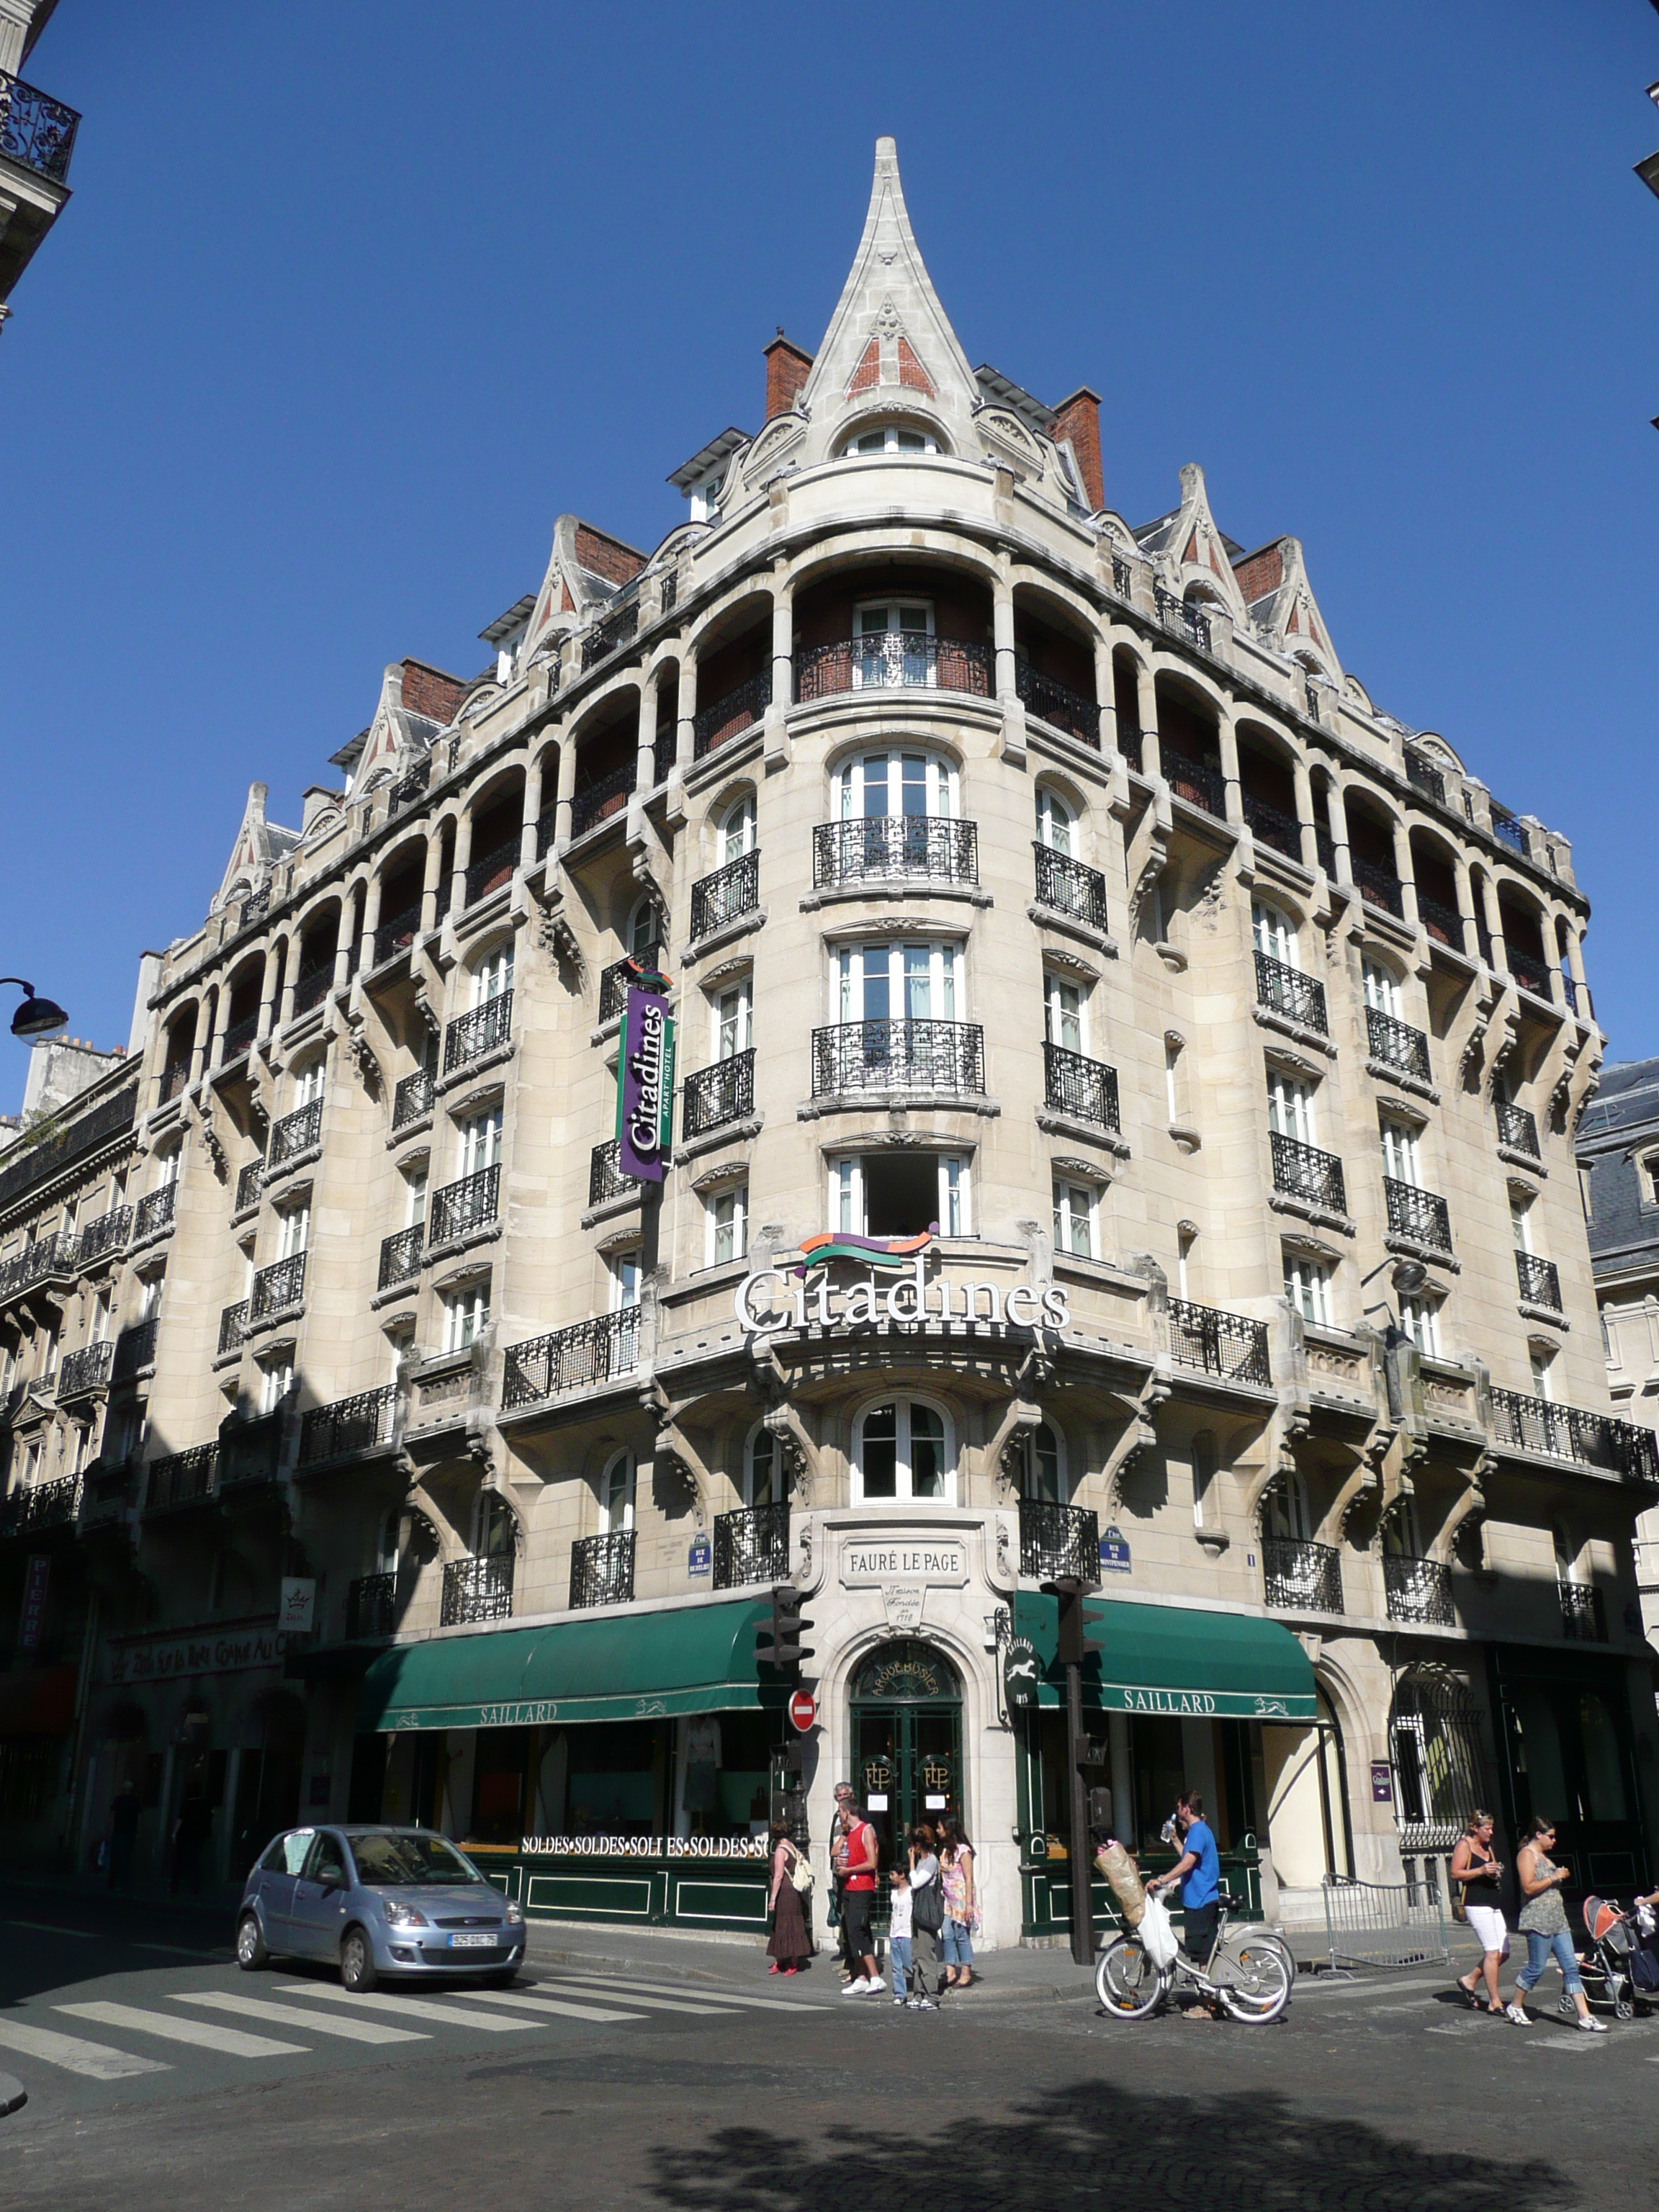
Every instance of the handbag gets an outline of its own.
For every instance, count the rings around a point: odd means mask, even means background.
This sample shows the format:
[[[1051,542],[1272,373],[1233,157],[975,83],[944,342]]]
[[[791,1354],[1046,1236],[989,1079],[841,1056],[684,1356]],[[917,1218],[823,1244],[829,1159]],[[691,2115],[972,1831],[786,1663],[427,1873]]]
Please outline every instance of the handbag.
[[[942,1892],[938,1880],[934,1879],[919,1887],[912,1889],[912,1924],[916,1932],[937,1936],[942,1930],[945,1915]]]
[[[815,1878],[813,1870],[809,1862],[799,1850],[793,1850],[789,1870],[790,1880],[796,1892],[802,1896],[810,1896],[813,1891]]]

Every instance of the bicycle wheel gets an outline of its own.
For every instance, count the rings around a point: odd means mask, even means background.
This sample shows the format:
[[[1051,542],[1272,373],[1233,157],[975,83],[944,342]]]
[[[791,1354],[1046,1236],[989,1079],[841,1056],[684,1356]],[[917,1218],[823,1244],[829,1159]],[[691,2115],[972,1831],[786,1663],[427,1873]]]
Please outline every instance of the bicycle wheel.
[[[1104,1950],[1097,1966],[1096,1988],[1103,2010],[1108,2016],[1121,2020],[1146,2019],[1159,2005],[1169,1984],[1136,1937],[1120,1935]]]
[[[1218,1952],[1211,1973],[1220,2001],[1229,2017],[1242,2024],[1267,2024],[1280,2016],[1289,2002],[1291,1984],[1285,1956],[1276,1943],[1260,1942],[1250,1936],[1229,1937]]]
[[[1285,1940],[1267,1928],[1251,1928],[1240,1937],[1249,1946],[1259,1946],[1276,1951],[1284,1961],[1289,1986],[1286,1999],[1286,2008],[1293,1996],[1298,1972],[1294,1954]]]

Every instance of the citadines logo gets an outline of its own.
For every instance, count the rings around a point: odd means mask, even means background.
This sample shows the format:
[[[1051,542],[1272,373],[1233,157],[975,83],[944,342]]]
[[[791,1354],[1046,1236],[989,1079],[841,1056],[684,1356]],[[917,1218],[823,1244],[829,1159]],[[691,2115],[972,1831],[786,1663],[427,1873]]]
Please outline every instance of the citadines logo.
[[[803,1241],[797,1262],[757,1272],[737,1286],[732,1301],[737,1321],[748,1332],[778,1327],[850,1328],[977,1321],[1036,1330],[1039,1326],[1069,1327],[1069,1300],[1064,1286],[1051,1285],[1041,1290],[1022,1281],[1004,1291],[1000,1285],[982,1280],[954,1285],[941,1276],[928,1283],[926,1265],[939,1233],[935,1224],[926,1235],[881,1241],[845,1232],[823,1233]],[[871,1270],[861,1280],[838,1281],[832,1272],[837,1261]],[[876,1273],[898,1279],[882,1287]]]

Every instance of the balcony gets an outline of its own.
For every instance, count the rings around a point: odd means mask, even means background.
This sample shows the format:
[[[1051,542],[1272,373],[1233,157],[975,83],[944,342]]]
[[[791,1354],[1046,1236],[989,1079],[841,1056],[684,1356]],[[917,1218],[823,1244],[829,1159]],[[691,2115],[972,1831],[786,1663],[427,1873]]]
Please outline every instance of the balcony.
[[[1598,1587],[1559,1581],[1558,1586],[1563,1637],[1569,1640],[1606,1644],[1607,1638],[1602,1590]]]
[[[378,1573],[353,1579],[348,1585],[345,1619],[345,1641],[389,1638],[396,1630],[396,1576],[392,1573]]]
[[[57,185],[65,185],[80,116],[78,112],[8,73],[0,70],[0,155]]]
[[[381,1242],[376,1291],[386,1291],[417,1278],[422,1264],[423,1229],[419,1224],[385,1238]]]
[[[1098,1516],[1096,1512],[1048,1500],[1021,1498],[1018,1503],[1021,1576],[1042,1582],[1072,1577],[1091,1585],[1100,1581]]]
[[[165,1106],[179,1097],[187,1086],[190,1079],[190,1069],[188,1061],[173,1063],[166,1067],[158,1079],[157,1106]]]
[[[1445,1564],[1427,1558],[1388,1552],[1382,1554],[1388,1619],[1402,1624],[1450,1627],[1457,1624],[1452,1601],[1450,1570]]]
[[[682,1142],[687,1142],[727,1124],[744,1119],[754,1113],[755,1049],[750,1049],[714,1063],[685,1079],[683,1096],[681,1128]]]
[[[218,1445],[218,1490],[221,1496],[264,1488],[278,1482],[285,1418],[281,1406],[261,1416],[230,1420],[222,1427]]]
[[[374,936],[370,963],[371,968],[378,968],[409,949],[420,932],[422,912],[422,903],[418,902],[378,922]]]
[[[0,1537],[31,1535],[75,1522],[78,1511],[81,1481],[79,1476],[70,1475],[15,1489],[0,1502]]]
[[[147,1516],[208,1501],[214,1493],[217,1445],[211,1443],[152,1461],[148,1467],[143,1511]]]
[[[1207,653],[1211,648],[1211,629],[1208,618],[1190,603],[1177,598],[1161,585],[1155,585],[1155,608],[1158,618],[1164,627]]]
[[[988,698],[994,695],[994,653],[990,645],[923,636],[919,633],[890,631],[817,646],[793,655],[794,695],[798,703],[852,692],[900,688],[935,690]]]
[[[221,1066],[227,1068],[246,1054],[258,1034],[259,1016],[257,1009],[253,1013],[229,1024],[225,1033]]]
[[[1268,802],[1246,791],[1241,794],[1243,819],[1257,842],[1267,845],[1301,866],[1302,863],[1301,832],[1297,821]]]
[[[1534,1116],[1529,1110],[1506,1100],[1499,1099],[1495,1103],[1498,1137],[1500,1146],[1534,1159],[1541,1158],[1537,1123]]]
[[[246,1299],[222,1309],[217,1340],[216,1357],[225,1358],[234,1352],[240,1353],[249,1310],[249,1302]]]
[[[1265,1604],[1270,1608],[1340,1614],[1343,1612],[1340,1553],[1338,1548],[1308,1540],[1266,1535],[1261,1540]]]
[[[983,1030],[979,1024],[927,1020],[871,1020],[815,1030],[812,1034],[812,1097],[836,1097],[866,1091],[915,1091],[954,1095],[982,1095],[984,1089]]]
[[[1015,689],[1029,712],[1065,734],[1098,751],[1100,745],[1100,709],[1097,702],[1033,669],[1026,660],[1015,659]]]
[[[771,702],[773,682],[770,665],[696,714],[693,719],[694,759],[698,761],[762,719]]]
[[[136,1084],[81,1116],[52,1136],[40,1136],[15,1144],[3,1154],[4,1164],[0,1166],[0,1208],[9,1209],[22,1194],[132,1125],[138,1093]]]
[[[1496,840],[1522,857],[1528,857],[1528,846],[1525,831],[1519,819],[1511,812],[1494,800],[1491,802],[1491,816],[1492,833]]]
[[[1555,1264],[1528,1252],[1516,1249],[1516,1259],[1520,1297],[1524,1301],[1554,1313],[1563,1312],[1559,1270]]]
[[[1505,946],[1505,961],[1508,971],[1519,986],[1534,997],[1547,1003],[1551,1001],[1550,969],[1542,961],[1517,951],[1512,946]]]
[[[466,1557],[446,1563],[443,1570],[440,1626],[448,1627],[506,1619],[511,1615],[514,1560],[511,1553],[499,1556]]]
[[[76,1270],[78,1239],[74,1231],[67,1231],[33,1240],[0,1273],[0,1296],[9,1296],[30,1289],[54,1276],[70,1276]]]
[[[302,1250],[259,1270],[254,1277],[248,1303],[248,1321],[250,1327],[301,1305],[304,1293],[307,1254]]]
[[[640,608],[635,599],[593,629],[583,641],[581,659],[584,674],[633,641],[638,628]]]
[[[1049,1109],[1115,1133],[1121,1129],[1118,1083],[1115,1069],[1051,1042],[1044,1042],[1045,1103]]]
[[[449,1024],[445,1031],[444,1072],[447,1076],[478,1061],[507,1043],[510,1036],[514,993],[508,989]]]
[[[465,903],[468,908],[510,883],[520,860],[521,837],[516,831],[513,836],[470,863],[465,872]]]
[[[1174,795],[1219,820],[1225,817],[1225,782],[1218,767],[1168,747],[1162,753],[1163,772]]]
[[[1346,1214],[1346,1187],[1340,1158],[1275,1131],[1269,1133],[1274,1189],[1332,1213]]]
[[[78,1519],[83,1530],[123,1520],[136,1495],[135,1469],[130,1462],[110,1462],[100,1459],[90,1462],[83,1474]]]
[[[758,851],[750,851],[693,884],[690,904],[690,933],[693,939],[701,939],[757,910],[758,904]]]
[[[574,1389],[592,1387],[634,1370],[638,1358],[639,1308],[634,1305],[507,1348],[505,1358],[502,1399],[504,1411],[550,1398]]]
[[[1103,873],[1039,842],[1035,843],[1036,902],[1103,933],[1108,931],[1108,908],[1105,877]]]
[[[1171,1356],[1177,1363],[1225,1380],[1238,1382],[1265,1389],[1272,1387],[1267,1324],[1224,1310],[1212,1309],[1177,1298],[1167,1302]]]
[[[233,1217],[238,1217],[253,1209],[258,1202],[264,1165],[263,1158],[257,1158],[246,1164],[239,1171],[233,1200]]]
[[[1257,950],[1255,954],[1257,1003],[1290,1020],[1323,1036],[1328,1036],[1328,1006],[1323,985],[1316,979]]]
[[[168,1182],[150,1192],[139,1200],[134,1214],[134,1236],[137,1240],[145,1239],[171,1228],[174,1223],[177,1192],[177,1182]]]
[[[501,1169],[498,1164],[439,1189],[433,1196],[430,1212],[430,1243],[434,1249],[497,1219]]]
[[[620,1168],[620,1140],[614,1139],[592,1149],[590,1158],[588,1206],[595,1207],[624,1197],[638,1196],[640,1186],[631,1178],[622,1174]]]
[[[267,1172],[274,1171],[320,1146],[324,1101],[319,1097],[271,1124],[267,1156]]]
[[[80,1232],[78,1262],[83,1269],[100,1260],[124,1249],[132,1221],[132,1208],[123,1205],[111,1210],[86,1224]]]
[[[1540,1397],[1495,1388],[1492,1393],[1494,1432],[1500,1442],[1526,1450],[1565,1460],[1648,1485],[1659,1486],[1659,1443],[1653,1431],[1610,1416],[1590,1413]]]
[[[160,1317],[154,1314],[118,1334],[112,1378],[117,1382],[131,1380],[155,1364]]]
[[[714,1589],[731,1589],[756,1584],[778,1584],[787,1581],[791,1571],[790,1509],[787,1501],[718,1514],[714,1523],[713,1582]]]
[[[915,878],[969,885],[978,883],[977,823],[936,816],[865,817],[815,826],[813,833],[813,881],[815,889],[838,888],[868,882]]]
[[[634,789],[637,766],[637,759],[630,759],[611,772],[575,791],[572,802],[571,832],[573,839],[578,838],[623,809]]]
[[[393,1132],[424,1120],[432,1113],[434,1097],[434,1073],[430,1068],[421,1067],[401,1079],[395,1088],[392,1125]]]
[[[623,1016],[628,988],[637,978],[638,967],[659,970],[663,948],[654,945],[634,958],[625,957],[601,970],[596,1020],[601,1025]]]
[[[678,725],[672,724],[667,727],[658,732],[653,745],[653,785],[659,786],[665,781],[678,758]],[[540,848],[544,853],[546,847],[544,843]]]
[[[1449,1210],[1443,1197],[1386,1175],[1383,1179],[1388,1233],[1446,1255],[1452,1252]]]
[[[571,1610],[630,1602],[634,1594],[636,1532],[629,1530],[580,1539],[572,1546],[569,1600]]]
[[[1460,953],[1463,951],[1465,944],[1462,917],[1456,909],[1425,893],[1419,884],[1417,894],[1419,918],[1431,938]]]
[[[1363,902],[1403,920],[1403,891],[1400,880],[1390,870],[1376,864],[1363,860],[1351,853],[1351,869],[1353,884],[1359,890]]]
[[[1439,769],[1420,750],[1408,744],[1404,747],[1404,761],[1407,781],[1411,787],[1443,807],[1446,803],[1446,787],[1444,777]]]
[[[306,1468],[360,1455],[389,1445],[393,1440],[397,1387],[392,1383],[307,1411],[302,1422],[297,1466]]]
[[[429,752],[416,758],[404,776],[392,785],[388,795],[388,818],[410,806],[424,795],[428,787],[432,763]]]
[[[332,986],[335,967],[335,957],[331,955],[325,959],[300,970],[294,989],[293,1016],[296,1019],[320,1005]]]
[[[1427,1038],[1423,1032],[1369,1005],[1365,1010],[1369,1054],[1373,1061],[1414,1080],[1429,1085],[1432,1079]]]

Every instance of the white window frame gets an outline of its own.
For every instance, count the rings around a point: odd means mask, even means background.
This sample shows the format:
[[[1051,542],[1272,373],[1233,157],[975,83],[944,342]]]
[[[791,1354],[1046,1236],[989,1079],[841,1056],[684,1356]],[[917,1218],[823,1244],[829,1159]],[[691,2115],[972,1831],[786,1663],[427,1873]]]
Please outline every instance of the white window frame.
[[[278,1262],[296,1256],[307,1249],[311,1207],[308,1197],[278,1211],[276,1217],[278,1248],[276,1256]]]
[[[1286,1541],[1306,1542],[1312,1541],[1313,1518],[1304,1477],[1297,1468],[1285,1468],[1276,1476],[1267,1490],[1262,1534]]]
[[[637,1496],[637,1469],[634,1454],[625,1449],[611,1455],[601,1473],[598,1492],[599,1533],[606,1535],[623,1534],[635,1528]]]
[[[842,763],[836,780],[840,819],[956,818],[958,803],[957,770],[948,757],[919,745],[872,750],[854,755]],[[905,803],[907,795],[921,792],[924,803],[921,811]],[[872,811],[869,800],[873,792],[881,793],[882,804]]]
[[[1385,1176],[1413,1189],[1423,1189],[1419,1133],[1417,1127],[1390,1116],[1382,1116],[1380,1125]]]
[[[490,949],[476,964],[471,972],[472,1007],[475,1011],[508,994],[514,987],[514,942],[510,937]]]
[[[623,937],[624,954],[641,962],[660,946],[660,924],[657,907],[648,895],[638,899],[630,911]]]
[[[756,1425],[745,1440],[743,1464],[742,1493],[744,1507],[753,1509],[757,1504],[781,1503],[786,1494],[787,1474],[782,1464],[780,1443],[762,1422]],[[757,1498],[758,1479],[763,1474],[770,1496],[765,1498]]]
[[[640,1246],[631,1245],[607,1256],[608,1310],[616,1313],[637,1309],[640,1302],[641,1255]]]
[[[1044,969],[1044,992],[1045,1037],[1048,1042],[1086,1058],[1089,1052],[1089,1022],[1090,994],[1084,984],[1049,969]],[[1068,1024],[1073,1035],[1066,1035]]]
[[[1070,1493],[1064,1432],[1046,1417],[1036,1429],[1027,1431],[1023,1440],[1023,1494],[1032,1500],[1048,1499],[1063,1505],[1068,1501]],[[1042,1468],[1045,1459],[1053,1462],[1053,1491],[1042,1487]],[[1041,1440],[1045,1437],[1048,1440],[1046,1449]]]
[[[753,975],[745,975],[710,999],[711,1031],[711,1055],[717,1062],[734,1059],[751,1048],[753,1042]]]
[[[444,1352],[449,1355],[469,1348],[489,1323],[490,1316],[490,1278],[484,1274],[445,1295],[443,1301],[444,1325]]]
[[[1311,1255],[1287,1248],[1283,1250],[1284,1290],[1288,1303],[1310,1325],[1328,1328],[1334,1326],[1332,1270],[1328,1263]]]
[[[690,520],[714,526],[721,520],[720,498],[726,467],[724,464],[696,481],[690,489]]]
[[[882,1505],[902,1504],[947,1507],[955,1505],[957,1488],[957,1444],[949,1412],[929,1398],[897,1394],[861,1408],[854,1424],[854,1504]],[[896,1487],[892,1496],[866,1497],[865,1486],[866,1422],[890,1405],[896,1411]],[[913,1493],[913,1415],[919,1407],[940,1423],[943,1492],[936,1497],[918,1497]]]
[[[848,1154],[829,1161],[826,1220],[831,1231],[862,1236],[869,1234],[862,1154]],[[942,1238],[972,1236],[972,1178],[969,1158],[964,1154],[941,1152],[934,1155],[937,1169],[935,1215]]]
[[[1065,857],[1076,858],[1077,815],[1068,802],[1047,783],[1039,785],[1036,795],[1036,841],[1042,846]]]
[[[746,1181],[728,1185],[710,1194],[706,1202],[706,1265],[724,1265],[745,1259],[748,1250],[748,1185]],[[728,1247],[724,1252],[720,1249],[723,1239]]]
[[[500,1164],[505,1108],[501,1101],[454,1124],[457,1139],[457,1180],[465,1180]]]
[[[908,940],[903,939],[871,943],[856,942],[836,948],[832,976],[832,1020],[841,1024],[883,1019],[957,1021],[964,1018],[959,1006],[962,964],[960,943],[954,939]],[[887,1007],[884,1015],[865,1011],[873,955],[881,955],[880,971],[886,987]],[[926,975],[927,1012],[912,1012],[913,982]]]
[[[296,1111],[320,1100],[324,1097],[326,1073],[326,1056],[319,1056],[295,1072],[292,1093],[293,1109]]]
[[[1516,1252],[1530,1255],[1534,1253],[1531,1224],[1532,1203],[1511,1191],[1510,1197],[1510,1211],[1514,1245]]]
[[[754,851],[756,843],[756,800],[751,792],[734,801],[722,814],[717,830],[718,866],[723,867]]]
[[[1400,1326],[1420,1356],[1437,1359],[1443,1357],[1439,1319],[1439,1301],[1426,1297],[1401,1294],[1399,1301]]]
[[[422,1163],[410,1168],[404,1176],[406,1190],[404,1210],[404,1228],[411,1228],[424,1224],[429,1176],[427,1164]]]
[[[1310,1147],[1317,1147],[1317,1125],[1315,1088],[1270,1060],[1267,1067],[1269,1126],[1275,1133]]]
[[[913,459],[919,454],[937,455],[939,450],[936,438],[928,429],[897,422],[868,426],[850,436],[842,450],[842,458],[866,459],[902,455]],[[919,441],[904,447],[899,443],[901,437]],[[878,449],[872,444],[877,436],[883,441]]]
[[[1383,964],[1368,957],[1362,960],[1362,979],[1364,1003],[1366,1006],[1395,1020],[1403,1020],[1401,988],[1399,978]]]
[[[1529,1359],[1534,1387],[1533,1395],[1547,1402],[1554,1402],[1554,1358],[1534,1347],[1529,1347]]]
[[[1098,1191],[1095,1187],[1066,1176],[1054,1175],[1052,1183],[1054,1249],[1058,1255],[1093,1259],[1098,1257]],[[1080,1229],[1083,1241],[1077,1241]]]
[[[276,1411],[292,1384],[294,1373],[293,1361],[290,1354],[283,1354],[260,1364],[260,1414],[268,1416]]]
[[[1282,909],[1257,899],[1252,902],[1251,915],[1253,943],[1255,950],[1287,968],[1301,973],[1297,926]]]

